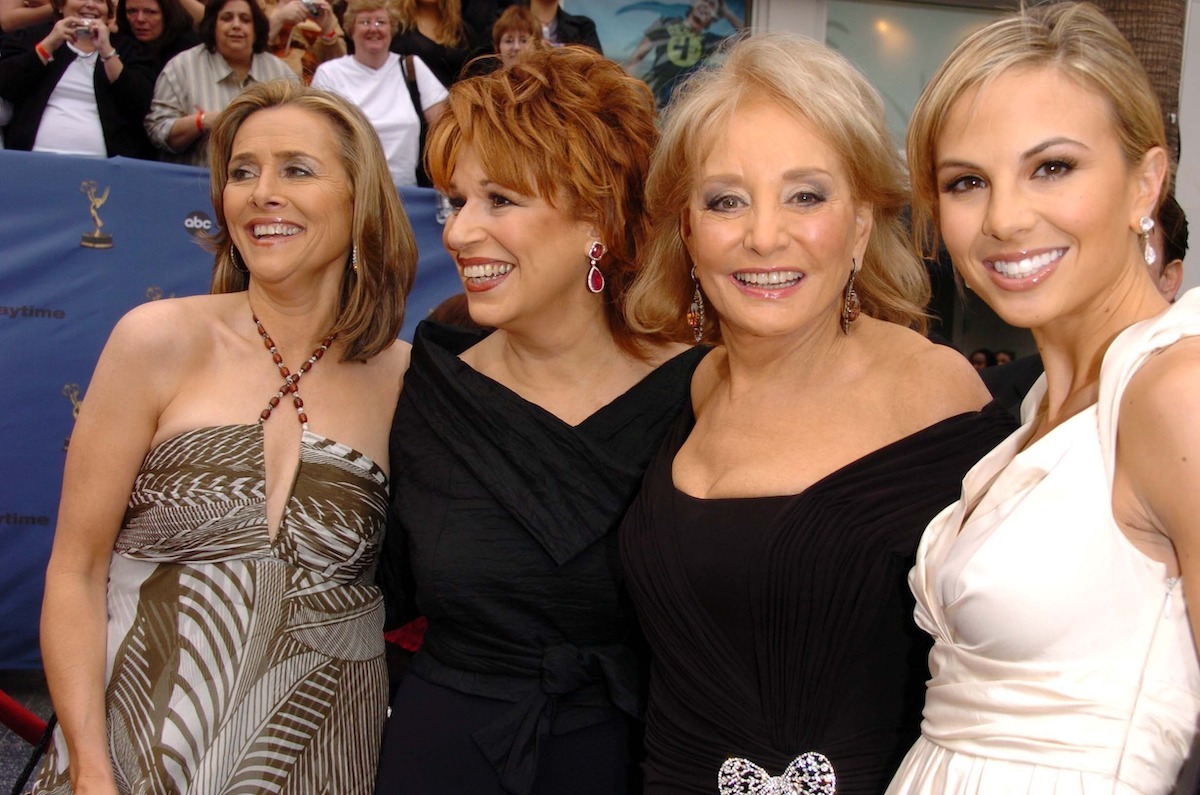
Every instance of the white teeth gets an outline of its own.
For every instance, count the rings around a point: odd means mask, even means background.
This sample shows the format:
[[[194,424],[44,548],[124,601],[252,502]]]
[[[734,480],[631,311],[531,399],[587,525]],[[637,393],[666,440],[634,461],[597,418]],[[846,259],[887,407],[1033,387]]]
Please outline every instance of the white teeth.
[[[1065,249],[1058,249],[1016,261],[988,261],[984,262],[998,273],[1011,278],[1019,278],[1026,277],[1043,269],[1060,258],[1065,253]]]
[[[489,264],[464,266],[462,270],[463,277],[468,279],[479,278],[492,278],[506,274],[513,270],[514,265],[506,263],[487,263]]]
[[[740,272],[733,275],[737,280],[745,284],[755,286],[774,286],[787,287],[797,283],[802,277],[802,273],[795,271],[770,271],[766,272]]]
[[[252,233],[255,238],[261,238],[269,236],[293,236],[301,231],[299,227],[293,225],[278,223],[271,224],[261,224],[255,225],[252,229]]]

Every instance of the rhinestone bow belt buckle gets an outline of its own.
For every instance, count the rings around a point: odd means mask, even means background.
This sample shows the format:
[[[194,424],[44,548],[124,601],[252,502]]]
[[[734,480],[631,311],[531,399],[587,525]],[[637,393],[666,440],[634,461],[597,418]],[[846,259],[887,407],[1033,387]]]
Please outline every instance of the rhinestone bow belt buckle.
[[[749,760],[738,757],[727,759],[722,765],[718,774],[719,795],[836,795],[836,779],[833,766],[827,757],[817,752],[806,752],[791,762],[781,776],[772,777],[765,770]]]

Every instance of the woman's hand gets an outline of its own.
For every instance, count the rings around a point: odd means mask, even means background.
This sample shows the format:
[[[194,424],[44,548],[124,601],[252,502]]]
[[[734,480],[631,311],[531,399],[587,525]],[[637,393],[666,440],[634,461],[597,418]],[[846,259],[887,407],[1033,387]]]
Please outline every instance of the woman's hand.
[[[280,16],[281,23],[288,26],[293,26],[302,22],[309,18],[309,12],[302,0],[290,0],[286,3],[278,6],[277,5],[275,15]]]
[[[41,42],[41,46],[51,55],[56,51],[66,42],[76,43],[78,39],[78,29],[82,27],[88,27],[91,22],[80,17],[72,16],[66,16],[59,19],[53,26],[51,30]]]
[[[314,0],[314,4],[318,7],[318,13],[315,19],[320,27],[322,34],[328,35],[333,32],[336,19],[331,6],[326,0]]]
[[[219,112],[208,112],[198,105],[196,106],[197,116],[197,128],[203,134],[207,134],[213,127],[220,114]]]
[[[268,46],[279,46],[284,43],[283,39],[288,33],[292,27],[310,17],[302,0],[289,0],[289,2],[274,6],[273,11],[269,11]]]
[[[111,32],[108,23],[98,22],[91,26],[91,30],[92,40],[98,52],[102,55],[106,55],[110,53],[114,50],[110,41]]]

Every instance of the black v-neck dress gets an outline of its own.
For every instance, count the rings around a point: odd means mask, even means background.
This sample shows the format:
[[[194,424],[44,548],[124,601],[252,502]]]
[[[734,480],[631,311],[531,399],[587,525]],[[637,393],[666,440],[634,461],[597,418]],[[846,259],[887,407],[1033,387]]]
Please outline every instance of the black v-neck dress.
[[[882,792],[919,731],[930,640],[913,622],[914,601],[906,581],[921,535],[929,520],[958,497],[964,472],[1012,431],[1016,422],[995,402],[981,411],[954,416],[873,452],[832,473],[797,495],[734,499],[697,499],[678,491],[672,481],[672,462],[695,425],[690,409],[684,411],[648,469],[643,488],[620,529],[620,547],[628,586],[651,650],[650,688],[646,716],[646,795],[716,794],[719,767],[729,757],[745,757],[777,777],[795,757],[811,750],[825,754],[835,767],[838,795]]]
[[[385,594],[395,606],[402,581],[411,577],[417,611],[429,619],[425,640],[395,696],[382,750],[378,793],[445,795],[449,793],[625,793],[630,772],[629,733],[639,705],[640,681],[633,613],[624,594],[615,530],[638,488],[644,468],[687,401],[691,374],[706,350],[692,349],[661,365],[632,388],[574,427],[462,363],[457,355],[482,339],[482,334],[424,322],[417,328],[410,367],[394,419],[390,446],[393,492],[382,563]]]

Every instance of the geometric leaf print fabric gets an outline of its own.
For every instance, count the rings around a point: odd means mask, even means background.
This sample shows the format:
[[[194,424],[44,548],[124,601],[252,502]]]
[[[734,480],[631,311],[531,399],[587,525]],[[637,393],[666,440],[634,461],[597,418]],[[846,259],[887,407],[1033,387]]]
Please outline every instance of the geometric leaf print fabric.
[[[370,793],[386,707],[387,677],[383,654],[381,598],[373,583],[387,500],[386,477],[368,458],[347,447],[305,431],[301,448],[301,461],[277,537],[271,541],[266,524],[261,429],[257,424],[196,429],[164,442],[149,453],[135,484],[109,572],[109,679],[106,694],[110,751],[121,793],[146,793]],[[35,793],[66,793],[65,747],[60,734],[35,786]]]

